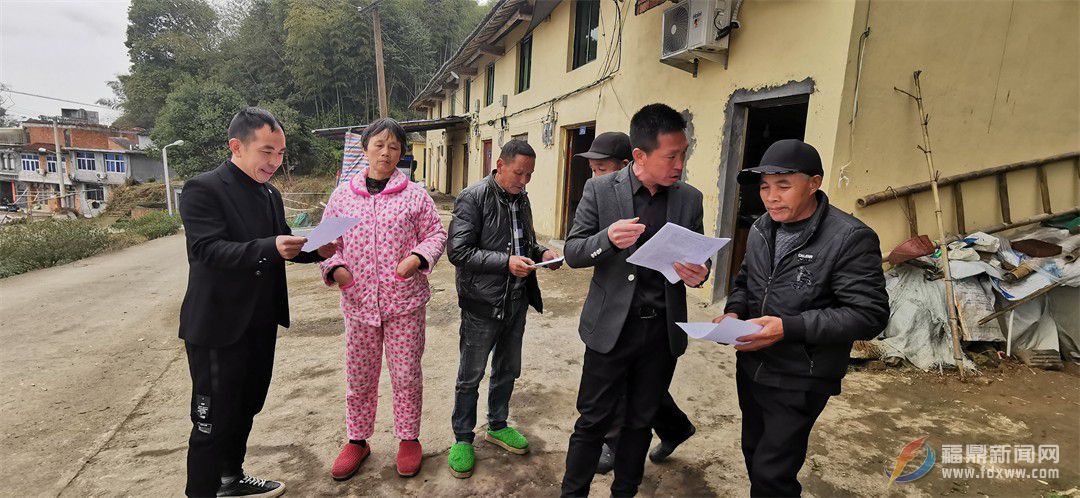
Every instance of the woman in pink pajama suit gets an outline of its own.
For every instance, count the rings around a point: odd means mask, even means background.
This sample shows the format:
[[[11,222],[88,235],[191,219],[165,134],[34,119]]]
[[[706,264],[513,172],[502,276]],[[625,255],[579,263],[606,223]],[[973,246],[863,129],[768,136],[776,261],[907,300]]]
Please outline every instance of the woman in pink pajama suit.
[[[391,378],[396,437],[400,439],[397,461],[398,474],[407,477],[419,473],[422,451],[418,440],[422,401],[421,357],[423,353],[426,304],[430,296],[427,276],[444,250],[447,235],[431,198],[423,188],[410,182],[396,167],[406,142],[405,132],[395,120],[384,118],[370,124],[361,138],[368,164],[349,181],[338,186],[328,202],[323,216],[359,218],[363,220],[344,234],[336,254],[320,264],[326,284],[340,287],[342,309],[346,323],[347,429],[348,441],[333,464],[332,475],[336,480],[345,480],[353,476],[370,451],[366,441],[373,434],[382,356],[384,349]]]

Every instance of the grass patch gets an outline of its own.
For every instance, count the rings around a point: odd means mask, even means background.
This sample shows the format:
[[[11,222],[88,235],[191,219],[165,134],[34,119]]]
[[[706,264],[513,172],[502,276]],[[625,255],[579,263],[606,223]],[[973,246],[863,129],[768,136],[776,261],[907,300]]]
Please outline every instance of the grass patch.
[[[106,249],[110,242],[107,230],[86,220],[49,220],[31,223],[18,223],[0,227],[0,278],[67,263],[94,255]]]
[[[147,214],[137,219],[120,219],[113,226],[118,229],[128,232],[132,232],[140,235],[150,240],[174,234],[179,230],[181,223],[179,216],[171,216],[162,211]]]

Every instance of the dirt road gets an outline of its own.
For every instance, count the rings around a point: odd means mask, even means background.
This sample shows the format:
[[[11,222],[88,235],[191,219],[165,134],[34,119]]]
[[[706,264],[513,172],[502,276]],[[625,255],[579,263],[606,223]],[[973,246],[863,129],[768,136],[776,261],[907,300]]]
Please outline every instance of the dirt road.
[[[72,264],[0,280],[0,336],[3,340],[0,397],[0,453],[4,458],[0,495],[132,496],[178,496],[183,489],[189,385],[186,362],[176,336],[178,308],[187,276],[182,237],[175,236]],[[590,273],[586,270],[541,271],[546,308],[544,315],[530,313],[524,348],[524,368],[512,401],[511,421],[529,436],[533,451],[527,456],[513,456],[480,441],[476,474],[469,480],[454,480],[446,470],[446,453],[452,441],[449,423],[457,361],[458,319],[452,267],[443,259],[433,273],[434,298],[429,304],[422,437],[426,457],[421,475],[407,480],[395,476],[389,378],[383,374],[373,455],[355,478],[342,484],[330,480],[329,468],[343,438],[342,324],[335,291],[324,286],[311,265],[291,265],[288,270],[294,327],[280,332],[273,384],[264,412],[256,418],[246,470],[255,475],[286,480],[291,496],[330,495],[483,495],[552,496],[557,494],[568,437],[575,417],[574,400],[584,347],[576,335],[577,318]],[[1075,373],[1039,372],[1008,366],[962,383],[952,374],[926,374],[912,371],[854,372],[845,380],[845,392],[830,402],[814,433],[802,478],[808,495],[1044,495],[1080,484],[1080,384]],[[739,444],[739,413],[734,388],[734,355],[728,347],[694,342],[680,361],[671,391],[699,430],[666,465],[647,464],[643,496],[745,495],[748,489]],[[904,444],[925,434],[936,451],[949,444],[1059,444],[1060,463],[1013,467],[1055,467],[1061,475],[1047,479],[944,478],[938,468],[920,480],[886,487],[885,473]],[[696,303],[690,319],[709,319],[718,312]],[[606,497],[611,475],[594,480],[593,493]]]
[[[4,455],[3,494],[22,495],[52,494],[68,486],[91,456],[107,443],[115,430],[121,427],[148,391],[158,384],[166,367],[182,356],[175,334],[180,300],[186,285],[187,267],[182,236],[171,236],[117,252],[0,280],[0,342],[3,346],[0,367],[0,454]]]

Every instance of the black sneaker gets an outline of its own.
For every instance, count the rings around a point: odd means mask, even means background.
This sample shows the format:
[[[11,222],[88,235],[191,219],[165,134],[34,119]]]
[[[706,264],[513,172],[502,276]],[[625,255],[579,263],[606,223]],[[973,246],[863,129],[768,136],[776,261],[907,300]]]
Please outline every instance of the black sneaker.
[[[237,497],[260,498],[270,498],[279,496],[284,493],[285,489],[284,483],[276,481],[261,479],[246,475],[227,484],[222,484],[217,493],[217,497]]]
[[[596,474],[606,474],[612,470],[614,466],[615,454],[614,449],[606,443],[604,443],[601,456],[600,456],[596,470]]]
[[[683,439],[676,441],[669,441],[661,440],[659,444],[650,451],[649,456],[650,460],[655,463],[660,463],[664,461],[674,452],[676,448],[691,437],[696,433],[696,427],[691,424],[691,429],[688,435]]]

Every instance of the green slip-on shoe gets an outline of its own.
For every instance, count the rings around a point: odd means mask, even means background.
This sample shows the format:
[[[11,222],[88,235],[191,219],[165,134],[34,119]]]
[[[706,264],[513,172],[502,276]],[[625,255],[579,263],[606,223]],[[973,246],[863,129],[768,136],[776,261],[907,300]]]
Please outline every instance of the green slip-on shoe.
[[[450,448],[448,462],[451,474],[456,478],[463,479],[471,477],[475,463],[475,457],[474,448],[472,444],[461,442],[457,442]]]
[[[485,440],[499,446],[512,453],[521,455],[529,452],[529,444],[526,438],[514,428],[510,427],[506,427],[496,431],[488,430],[485,435]]]

